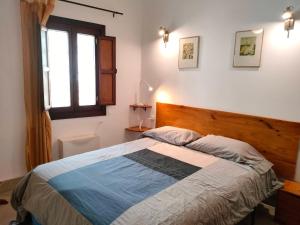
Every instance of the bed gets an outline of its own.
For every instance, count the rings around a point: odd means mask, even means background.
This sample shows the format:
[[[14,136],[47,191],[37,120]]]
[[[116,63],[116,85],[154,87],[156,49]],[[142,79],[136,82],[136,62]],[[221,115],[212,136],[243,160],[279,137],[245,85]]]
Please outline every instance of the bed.
[[[170,224],[187,225],[191,224],[216,225],[236,224],[251,212],[259,203],[272,194],[281,186],[271,168],[259,172],[252,167],[243,163],[238,163],[188,148],[187,145],[174,145],[156,138],[145,137],[145,138],[49,163],[38,167],[23,178],[14,191],[12,201],[14,207],[18,213],[18,221],[24,221],[26,216],[31,215],[35,224],[46,225],[109,225],[143,225]],[[251,142],[253,134],[265,139],[263,143],[259,142],[258,150],[273,162],[275,171],[282,177],[291,178],[294,174],[294,154],[297,155],[300,127],[298,123],[242,115],[166,104],[157,104],[157,127],[162,127],[168,125],[191,129],[204,135],[211,134],[222,135],[248,142],[254,146],[258,138]],[[278,148],[285,153],[284,157],[277,158]],[[276,140],[269,139],[275,134]],[[271,154],[275,148],[277,153]]]

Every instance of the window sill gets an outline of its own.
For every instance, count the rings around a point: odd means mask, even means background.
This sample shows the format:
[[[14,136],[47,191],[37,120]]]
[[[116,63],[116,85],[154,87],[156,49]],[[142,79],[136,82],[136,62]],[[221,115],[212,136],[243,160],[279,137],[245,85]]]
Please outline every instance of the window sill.
[[[69,119],[76,118],[94,117],[99,116],[105,116],[106,114],[106,107],[104,106],[100,106],[100,107],[96,109],[88,110],[73,111],[61,109],[50,109],[49,113],[50,115],[51,120]]]

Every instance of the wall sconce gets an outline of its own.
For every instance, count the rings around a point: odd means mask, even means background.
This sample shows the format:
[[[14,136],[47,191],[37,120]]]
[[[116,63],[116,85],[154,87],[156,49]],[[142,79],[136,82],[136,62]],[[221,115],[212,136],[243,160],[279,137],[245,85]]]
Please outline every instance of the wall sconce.
[[[282,19],[284,20],[284,28],[287,32],[288,33],[287,37],[289,38],[290,29],[291,30],[295,29],[294,28],[295,20],[293,16],[293,11],[294,7],[292,6],[288,6],[282,15]]]
[[[163,42],[164,42],[166,48],[167,43],[169,40],[169,32],[165,27],[161,26],[159,30],[159,35],[163,38]]]
[[[152,92],[154,90],[152,86],[147,82],[145,80],[141,80],[141,84],[145,84],[147,87],[149,92]]]
[[[145,87],[147,87],[147,91],[150,93],[154,91],[154,88],[146,81],[142,79],[141,78],[139,85],[139,90],[144,92],[145,89],[146,91]],[[140,98],[143,96],[138,94],[139,91],[138,90],[135,94],[135,101],[134,105],[148,105],[141,102],[142,98]],[[146,107],[145,110],[146,112]]]

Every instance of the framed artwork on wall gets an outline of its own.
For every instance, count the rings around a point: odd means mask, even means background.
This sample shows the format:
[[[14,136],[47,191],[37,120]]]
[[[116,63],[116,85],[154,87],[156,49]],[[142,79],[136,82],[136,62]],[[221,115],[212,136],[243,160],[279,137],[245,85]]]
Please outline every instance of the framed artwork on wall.
[[[263,41],[263,37],[264,33],[263,29],[259,29],[261,30],[256,30],[240,31],[236,32],[235,41],[235,47],[233,65],[235,67],[260,67],[261,60],[261,56]]]
[[[198,67],[199,47],[199,43],[200,37],[198,36],[193,37],[181,38],[179,44],[179,54],[178,65],[179,69],[196,68]]]

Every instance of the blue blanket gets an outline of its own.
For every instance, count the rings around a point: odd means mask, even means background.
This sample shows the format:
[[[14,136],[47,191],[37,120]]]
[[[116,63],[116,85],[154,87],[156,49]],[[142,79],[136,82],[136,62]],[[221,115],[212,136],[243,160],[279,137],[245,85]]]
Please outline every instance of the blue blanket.
[[[78,211],[94,225],[106,225],[110,224],[124,212],[131,207],[165,189],[180,180],[198,171],[200,168],[180,161],[151,151],[146,149],[140,151],[87,166],[62,174],[51,179],[48,183],[55,189]]]

